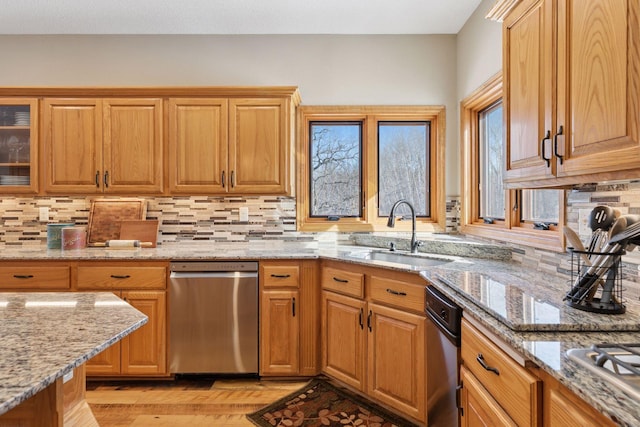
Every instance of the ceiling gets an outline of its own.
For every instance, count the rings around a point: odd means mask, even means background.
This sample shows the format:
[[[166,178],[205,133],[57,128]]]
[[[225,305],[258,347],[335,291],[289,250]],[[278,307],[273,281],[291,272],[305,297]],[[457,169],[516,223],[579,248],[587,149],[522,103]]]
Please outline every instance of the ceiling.
[[[3,0],[0,12],[0,34],[257,34],[456,34],[482,0]]]

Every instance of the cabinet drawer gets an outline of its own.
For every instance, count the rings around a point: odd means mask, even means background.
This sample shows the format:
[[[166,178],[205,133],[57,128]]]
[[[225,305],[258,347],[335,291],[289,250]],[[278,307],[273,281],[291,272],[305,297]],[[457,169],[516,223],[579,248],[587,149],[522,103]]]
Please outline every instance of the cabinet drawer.
[[[284,287],[291,288],[299,288],[299,265],[264,265],[261,270],[263,275],[263,286],[266,288],[273,288],[275,287],[280,288]]]
[[[418,285],[382,277],[376,276],[371,276],[370,283],[370,298],[375,301],[415,311],[424,315],[425,303],[425,286]]]
[[[78,267],[77,284],[78,289],[166,289],[166,269],[163,267],[142,267],[120,266],[111,266],[97,267]]]
[[[535,425],[538,420],[537,411],[539,400],[539,380],[516,362],[483,334],[463,319],[462,326],[462,344],[461,355],[464,366],[473,374],[500,405],[518,425]],[[482,362],[490,369],[496,369],[497,372],[484,368]]]
[[[363,298],[364,294],[364,274],[327,267],[322,268],[322,277],[321,281],[323,289],[335,291],[340,293],[357,297]]]
[[[56,290],[66,290],[70,289],[70,270],[69,266],[51,267],[13,266],[9,267],[0,267],[0,288],[5,289]]]

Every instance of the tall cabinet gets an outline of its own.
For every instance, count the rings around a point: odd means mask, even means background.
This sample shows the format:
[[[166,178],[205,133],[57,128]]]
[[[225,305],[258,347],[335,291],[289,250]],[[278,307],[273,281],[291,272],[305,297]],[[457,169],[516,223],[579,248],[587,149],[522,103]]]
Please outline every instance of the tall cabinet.
[[[518,2],[506,1],[502,3],[518,3],[506,16],[503,23],[505,98],[505,119],[507,146],[506,182],[512,187],[553,186],[611,179],[635,178],[640,168],[640,33],[637,28],[640,5],[635,0],[595,0],[586,2],[578,0],[527,0]]]

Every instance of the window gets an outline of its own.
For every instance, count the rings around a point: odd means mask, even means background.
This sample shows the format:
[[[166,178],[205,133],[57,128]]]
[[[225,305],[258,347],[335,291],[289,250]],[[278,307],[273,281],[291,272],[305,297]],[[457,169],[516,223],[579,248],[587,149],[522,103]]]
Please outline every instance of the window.
[[[505,143],[504,136],[502,90],[502,77],[501,73],[493,78],[461,103],[462,164],[465,172],[462,176],[463,195],[462,200],[461,231],[465,234],[512,242],[545,249],[562,250],[562,240],[558,225],[564,221],[562,208],[564,194],[562,190],[539,189],[531,190],[506,190],[503,183]]]
[[[405,199],[414,207],[418,221],[418,228],[422,231],[444,230],[444,188],[442,162],[444,151],[444,107],[371,107],[316,107],[304,106],[299,109],[298,153],[306,153],[298,159],[297,216],[299,230],[310,231],[334,230],[341,231],[390,231],[386,224],[392,205],[398,200]],[[394,231],[410,230],[410,221],[397,221]],[[411,212],[404,204],[398,208],[398,215],[405,216]]]

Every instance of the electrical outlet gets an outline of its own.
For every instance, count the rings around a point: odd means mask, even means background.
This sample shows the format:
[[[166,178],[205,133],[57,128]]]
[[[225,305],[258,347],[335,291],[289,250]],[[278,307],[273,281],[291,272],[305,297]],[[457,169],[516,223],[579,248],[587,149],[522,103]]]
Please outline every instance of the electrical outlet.
[[[242,222],[248,222],[249,217],[248,212],[248,207],[240,207],[239,210],[239,221]]]
[[[47,222],[50,220],[49,211],[49,207],[40,207],[39,210],[39,221],[42,222]]]

